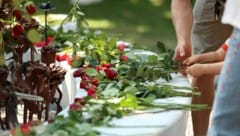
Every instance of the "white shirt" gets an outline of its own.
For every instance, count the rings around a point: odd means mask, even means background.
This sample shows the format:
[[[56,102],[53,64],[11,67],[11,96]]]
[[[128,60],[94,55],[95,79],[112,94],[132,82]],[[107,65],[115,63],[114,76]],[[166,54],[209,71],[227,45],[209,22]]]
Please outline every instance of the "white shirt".
[[[240,29],[240,0],[227,0],[226,2],[225,9],[222,19],[222,23],[229,24]]]

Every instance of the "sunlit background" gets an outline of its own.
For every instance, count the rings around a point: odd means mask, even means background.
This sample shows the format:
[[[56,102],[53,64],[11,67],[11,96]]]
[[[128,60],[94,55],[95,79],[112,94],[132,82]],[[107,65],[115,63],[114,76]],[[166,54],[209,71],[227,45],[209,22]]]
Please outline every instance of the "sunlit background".
[[[171,18],[170,9],[171,0],[98,0],[102,2],[100,2],[89,4],[80,4],[81,9],[86,15],[88,21],[91,29],[98,29],[113,35],[117,35],[121,39],[136,45],[141,48],[152,50],[156,50],[156,42],[160,41],[164,43],[171,48],[175,47],[176,42],[176,38]],[[55,5],[56,9],[51,11],[50,14],[67,14],[71,6],[71,0],[49,0]],[[51,15],[49,17],[49,23],[57,23],[61,18],[57,16]],[[42,2],[47,2],[42,0],[35,0],[36,5]],[[42,14],[41,12],[38,14]]]

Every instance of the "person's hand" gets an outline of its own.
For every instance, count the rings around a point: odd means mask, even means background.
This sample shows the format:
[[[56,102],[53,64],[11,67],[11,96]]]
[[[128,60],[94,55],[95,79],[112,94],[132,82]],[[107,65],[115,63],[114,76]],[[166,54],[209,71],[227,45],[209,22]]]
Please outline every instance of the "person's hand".
[[[175,51],[174,55],[173,60],[177,62],[182,62],[186,59],[191,56],[191,45],[189,44],[178,44],[176,48],[175,47]]]
[[[205,74],[206,68],[205,64],[194,64],[192,65],[188,67],[187,66],[186,73],[194,77],[199,77]]]
[[[194,55],[190,57],[183,61],[183,63],[187,66],[189,66],[196,63],[201,63],[200,60],[200,59],[199,55]]]

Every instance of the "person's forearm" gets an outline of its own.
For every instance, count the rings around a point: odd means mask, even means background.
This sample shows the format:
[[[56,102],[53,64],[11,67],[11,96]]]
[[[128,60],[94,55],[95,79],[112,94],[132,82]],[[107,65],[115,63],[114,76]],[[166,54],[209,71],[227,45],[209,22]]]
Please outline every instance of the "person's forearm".
[[[190,46],[190,37],[193,21],[192,9],[192,5],[191,0],[172,0],[171,6],[171,10],[172,14],[173,22],[176,32],[178,42],[184,42],[189,44]]]
[[[223,65],[223,62],[219,62],[217,63],[213,63],[203,64],[205,65],[204,68],[205,66],[204,74],[215,75],[215,74],[219,74]]]
[[[221,60],[220,59],[219,56],[217,52],[214,51],[212,52],[200,54],[198,54],[198,57],[199,63],[216,62]]]

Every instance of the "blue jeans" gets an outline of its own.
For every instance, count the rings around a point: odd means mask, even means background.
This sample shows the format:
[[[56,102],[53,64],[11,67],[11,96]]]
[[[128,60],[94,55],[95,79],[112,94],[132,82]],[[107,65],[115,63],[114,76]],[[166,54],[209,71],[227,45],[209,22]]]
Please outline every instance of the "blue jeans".
[[[225,58],[224,65],[223,67],[220,75],[216,93],[213,106],[212,121],[211,125],[208,132],[208,136],[240,136],[240,29],[235,28],[233,32],[229,47]]]

